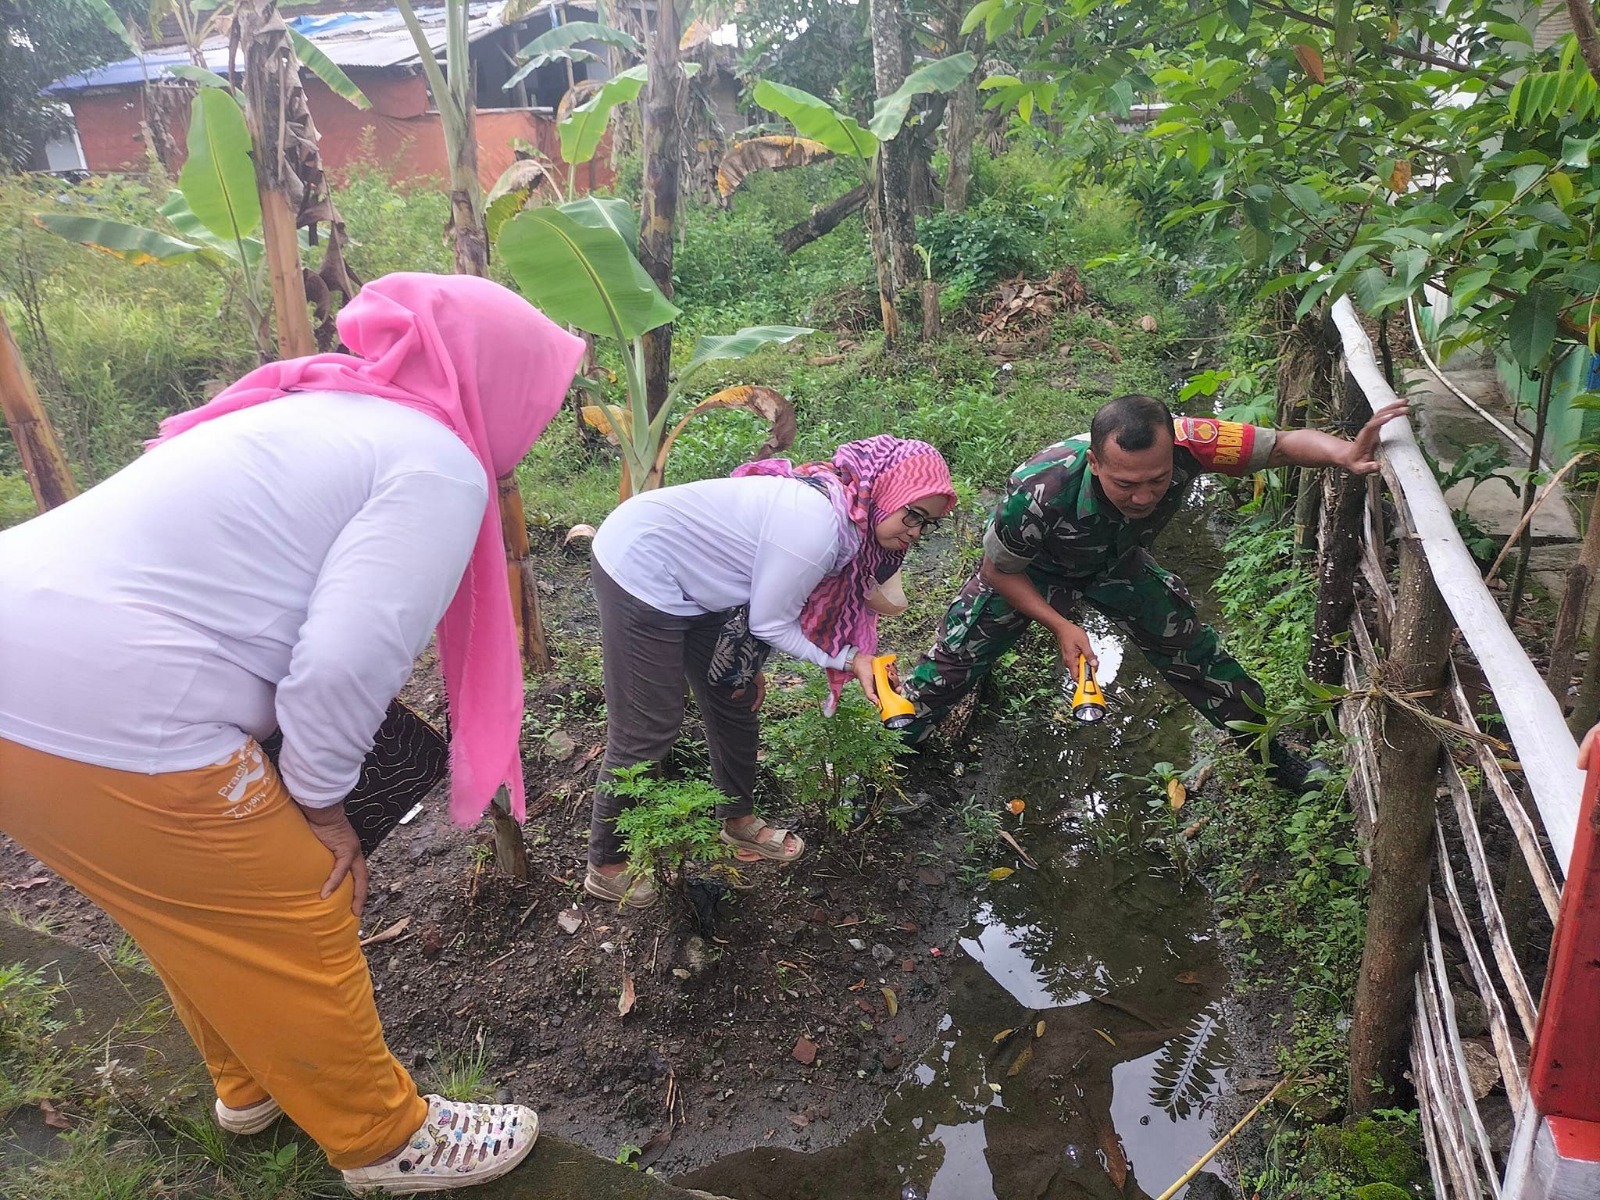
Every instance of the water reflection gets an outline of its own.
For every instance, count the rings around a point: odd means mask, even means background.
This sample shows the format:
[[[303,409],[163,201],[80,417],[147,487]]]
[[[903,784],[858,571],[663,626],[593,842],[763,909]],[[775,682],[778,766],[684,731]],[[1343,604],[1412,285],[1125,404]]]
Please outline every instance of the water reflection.
[[[677,1182],[743,1200],[1075,1200],[1148,1200],[1175,1181],[1213,1143],[1211,1112],[1227,1062],[1227,1042],[1216,1012],[1227,979],[1212,935],[1209,905],[1198,887],[1183,892],[1143,846],[1138,824],[1146,805],[1137,781],[1112,778],[1118,772],[1140,773],[1158,759],[1181,761],[1188,755],[1187,716],[1137,653],[1126,657],[1094,627],[1102,682],[1115,682],[1112,712],[1094,727],[1055,726],[1044,716],[994,733],[977,780],[981,798],[999,808],[1012,796],[1027,799],[1025,840],[1039,865],[986,888],[982,905],[960,941],[966,957],[953,968],[948,1014],[933,1045],[876,1122],[841,1145],[814,1153],[762,1148],[724,1158]],[[1105,833],[1119,819],[1134,836],[1108,842]]]

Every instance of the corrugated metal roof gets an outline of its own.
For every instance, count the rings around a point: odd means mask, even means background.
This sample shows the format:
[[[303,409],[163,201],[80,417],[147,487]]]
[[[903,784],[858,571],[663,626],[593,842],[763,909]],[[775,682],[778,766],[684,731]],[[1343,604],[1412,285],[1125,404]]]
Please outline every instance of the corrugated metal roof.
[[[334,63],[343,68],[389,68],[418,62],[415,44],[397,8],[383,11],[301,15],[287,22],[320,48]],[[67,94],[91,88],[125,85],[172,77],[169,68],[191,62],[188,52],[181,47],[156,49],[139,58],[130,58],[58,80],[44,90],[51,94]],[[469,6],[469,41],[476,41],[501,27],[500,14],[505,4],[496,2]],[[443,7],[417,9],[416,15],[435,54],[442,52],[446,41]],[[202,46],[207,67],[220,75],[227,74],[228,39],[221,37],[209,41]],[[528,14],[551,7],[560,0],[546,0]]]

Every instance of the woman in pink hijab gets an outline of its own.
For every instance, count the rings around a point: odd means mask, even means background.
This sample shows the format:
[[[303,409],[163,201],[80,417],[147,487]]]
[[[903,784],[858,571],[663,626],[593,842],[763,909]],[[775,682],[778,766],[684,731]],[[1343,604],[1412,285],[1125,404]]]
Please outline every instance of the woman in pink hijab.
[[[532,1149],[538,1117],[522,1105],[468,1105],[423,1095],[385,1045],[358,936],[367,870],[343,806],[386,711],[436,628],[451,720],[452,817],[472,823],[503,784],[521,814],[522,676],[506,578],[494,479],[513,470],[562,403],[584,346],[511,291],[481,278],[398,273],[370,283],[338,317],[348,351],[264,365],[200,408],[169,419],[145,456],[82,496],[0,536],[0,829],[102,907],[132,935],[162,977],[217,1086],[216,1119],[231,1132],[257,1132],[285,1113],[318,1142],[352,1188],[426,1191],[465,1186],[504,1174]],[[277,769],[265,759],[258,741],[277,728],[284,736]]]

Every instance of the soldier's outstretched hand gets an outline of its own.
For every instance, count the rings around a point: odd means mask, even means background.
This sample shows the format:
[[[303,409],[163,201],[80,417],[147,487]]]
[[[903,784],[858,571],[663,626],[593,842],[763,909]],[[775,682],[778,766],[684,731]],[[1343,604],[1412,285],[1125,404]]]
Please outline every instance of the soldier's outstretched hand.
[[[1381,428],[1391,420],[1411,413],[1410,405],[1402,400],[1377,411],[1350,443],[1342,465],[1346,471],[1359,475],[1369,475],[1379,470],[1376,455]]]

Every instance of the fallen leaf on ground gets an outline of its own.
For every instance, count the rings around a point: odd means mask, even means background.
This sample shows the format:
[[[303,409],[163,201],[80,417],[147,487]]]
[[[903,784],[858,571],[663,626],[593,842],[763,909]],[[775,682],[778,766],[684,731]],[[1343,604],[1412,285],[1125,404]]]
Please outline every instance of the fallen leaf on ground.
[[[1040,1039],[1044,1035],[1046,1024],[1042,1019],[1036,1024],[1035,1031],[1035,1037]]]
[[[384,929],[360,941],[359,945],[363,947],[381,944],[395,940],[408,928],[411,919],[408,915]]]
[[[9,890],[20,891],[29,889],[50,882],[50,876],[37,876],[21,882],[3,885]]]
[[[1008,810],[1014,815],[1019,815],[1026,809],[1026,802],[1020,798],[1009,801],[1007,805]]]
[[[998,1045],[1005,1039],[1011,1035],[1014,1031],[1014,1027],[1009,1027],[1000,1031],[991,1039],[992,1043]]]
[[[817,1044],[803,1035],[798,1038],[792,1051],[792,1057],[803,1065],[812,1065],[816,1059],[818,1048]]]
[[[1156,318],[1149,314],[1145,314],[1140,318],[1139,323],[1141,329],[1146,332],[1151,333],[1157,332],[1159,327]]]
[[[993,881],[1002,881],[1015,873],[1013,868],[1007,867],[998,867],[989,872],[989,879]]]
[[[648,1167],[660,1157],[671,1143],[672,1139],[671,1129],[656,1132],[641,1148],[637,1161],[640,1167]]]
[[[1109,1033],[1102,1029],[1096,1027],[1094,1031],[1111,1046],[1115,1047],[1117,1044],[1115,1040]]]
[[[71,1124],[64,1114],[60,1113],[49,1099],[41,1100],[39,1105],[43,1118],[43,1123],[47,1126],[55,1129],[64,1130],[71,1128]]]
[[[847,988],[852,992],[862,990],[866,985],[866,981],[864,978],[851,985]]]
[[[887,986],[880,989],[885,1001],[888,1011],[889,1016],[892,1018],[896,1016],[898,1012],[898,1000],[895,991]]]
[[[635,984],[630,973],[624,971],[622,989],[618,1005],[619,1015],[625,1017],[634,1007],[636,1000]]]
[[[1189,985],[1199,985],[1201,982],[1198,972],[1191,970],[1186,970],[1178,974],[1174,977],[1176,982]]]

